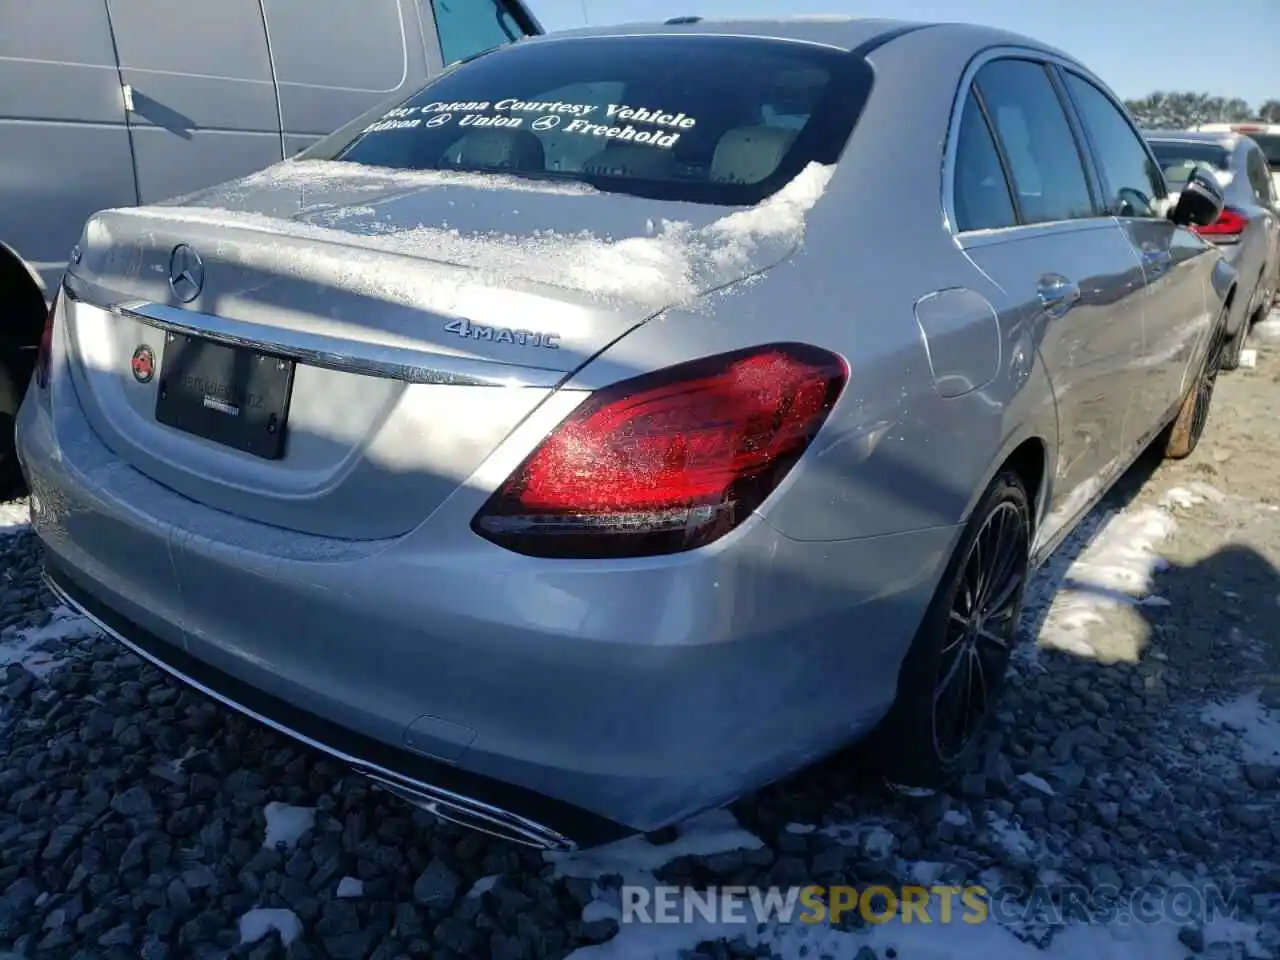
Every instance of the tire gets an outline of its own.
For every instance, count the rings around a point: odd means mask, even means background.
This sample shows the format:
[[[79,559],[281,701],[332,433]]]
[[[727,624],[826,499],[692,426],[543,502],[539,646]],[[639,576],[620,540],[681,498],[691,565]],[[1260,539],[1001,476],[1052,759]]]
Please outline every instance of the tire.
[[[22,402],[29,377],[31,363],[19,352],[13,356],[0,358],[0,501],[7,501],[27,494],[26,484],[17,459],[14,432],[18,411]]]
[[[1016,639],[1023,598],[1030,571],[1031,501],[1018,474],[1005,470],[993,480],[970,519],[915,636],[901,670],[895,702],[869,740],[870,754],[879,771],[891,782],[910,787],[938,789],[947,785],[971,767],[984,729],[997,704]],[[972,610],[987,611],[980,631]],[[968,711],[948,709],[966,705],[962,694],[969,693]],[[949,675],[951,684],[937,695]]]
[[[1185,459],[1196,449],[1207,424],[1218,373],[1221,368],[1221,356],[1228,346],[1224,342],[1221,322],[1215,332],[1200,372],[1185,396],[1174,420],[1163,434],[1163,456],[1168,459]],[[1247,330],[1247,319],[1244,325]]]
[[[1230,336],[1222,346],[1219,359],[1219,370],[1224,371],[1233,371],[1239,368],[1242,355],[1254,318],[1247,315],[1242,321],[1241,326],[1235,335]]]
[[[1240,328],[1235,335],[1229,337],[1223,345],[1219,359],[1219,371],[1233,371],[1239,368],[1242,353],[1253,326],[1261,319],[1265,319],[1272,296],[1270,292],[1261,289],[1262,276],[1260,276],[1254,294],[1254,302],[1250,303],[1242,320]]]

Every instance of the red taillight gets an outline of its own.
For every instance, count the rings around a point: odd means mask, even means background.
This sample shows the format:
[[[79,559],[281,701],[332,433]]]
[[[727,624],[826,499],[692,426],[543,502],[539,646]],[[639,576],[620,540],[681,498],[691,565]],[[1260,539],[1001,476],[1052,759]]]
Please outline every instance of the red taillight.
[[[733,529],[764,501],[803,453],[827,417],[849,376],[844,360],[824,350],[800,344],[776,344],[693,361],[616,384],[589,397],[517,469],[473,519],[473,531],[495,543],[524,554],[548,557],[619,557],[672,553],[704,546]]]
[[[1195,228],[1195,232],[1201,236],[1214,237],[1223,237],[1241,234],[1247,225],[1247,219],[1238,212],[1230,208],[1225,208],[1215,222],[1206,226]]]
[[[42,331],[38,347],[34,375],[38,388],[47,389],[50,381],[50,370],[55,318],[61,295],[60,291],[55,296],[49,308]]]

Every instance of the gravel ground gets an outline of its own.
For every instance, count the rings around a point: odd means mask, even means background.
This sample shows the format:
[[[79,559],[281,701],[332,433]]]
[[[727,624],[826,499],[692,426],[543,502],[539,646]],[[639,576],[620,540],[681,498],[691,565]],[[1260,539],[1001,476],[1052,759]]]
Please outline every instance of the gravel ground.
[[[663,834],[557,859],[457,829],[375,791],[336,765],[175,685],[55,606],[39,582],[35,541],[22,529],[0,538],[0,944],[21,956],[94,958],[494,958],[758,956],[920,960],[983,953],[985,960],[1030,957],[1280,957],[1280,632],[1280,495],[1275,425],[1280,417],[1279,313],[1254,337],[1258,365],[1222,377],[1207,438],[1193,457],[1178,464],[1140,464],[1038,579],[1026,616],[1029,635],[980,766],[949,793],[913,798],[859,778],[848,756]],[[1065,922],[1042,903],[996,925],[936,927],[842,925],[844,929],[619,926],[617,884],[655,880],[698,885],[910,882],[1132,889],[1210,883],[1231,894],[1237,921],[1135,929]]]

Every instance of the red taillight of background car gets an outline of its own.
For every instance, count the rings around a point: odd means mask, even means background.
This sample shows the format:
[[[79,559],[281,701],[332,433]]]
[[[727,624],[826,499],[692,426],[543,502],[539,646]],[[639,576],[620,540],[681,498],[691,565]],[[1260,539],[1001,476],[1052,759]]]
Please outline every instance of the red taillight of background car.
[[[639,556],[672,553],[704,546],[738,526],[771,493],[803,453],[827,417],[849,377],[847,363],[837,355],[811,346],[786,343],[744,350],[689,362],[613,385],[592,395],[553,431],[493,495],[471,523],[475,533],[516,552],[534,556],[591,558]]]
[[[49,385],[55,318],[61,295],[60,291],[54,297],[47,313],[39,342],[35,366],[34,375],[37,386],[42,389],[47,389]]]
[[[1224,208],[1217,220],[1213,223],[1206,226],[1195,228],[1195,232],[1201,236],[1221,239],[1237,236],[1243,232],[1248,223],[1247,219],[1237,211],[1231,208]]]

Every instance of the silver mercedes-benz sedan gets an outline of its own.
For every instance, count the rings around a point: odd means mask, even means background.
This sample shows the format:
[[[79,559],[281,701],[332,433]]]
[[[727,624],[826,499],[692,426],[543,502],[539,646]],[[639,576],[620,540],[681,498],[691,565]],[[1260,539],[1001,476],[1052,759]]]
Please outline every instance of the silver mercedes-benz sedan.
[[[666,825],[776,779],[869,734],[889,779],[927,788],[962,772],[1001,687],[1028,575],[1153,438],[1175,457],[1196,446],[1211,400],[1221,319],[1235,280],[1218,252],[1188,228],[1215,220],[1223,200],[1211,177],[1192,178],[1171,210],[1160,169],[1113,93],[1074,59],[1027,39],[983,28],[852,19],[721,22],[681,21],[584,31],[523,42],[470,60],[285,162],[246,179],[160,205],[94,215],[73,252],[20,417],[19,446],[53,591],[143,656],[221,701],[349,763],[390,790],[441,815],[527,843],[562,848]]]

